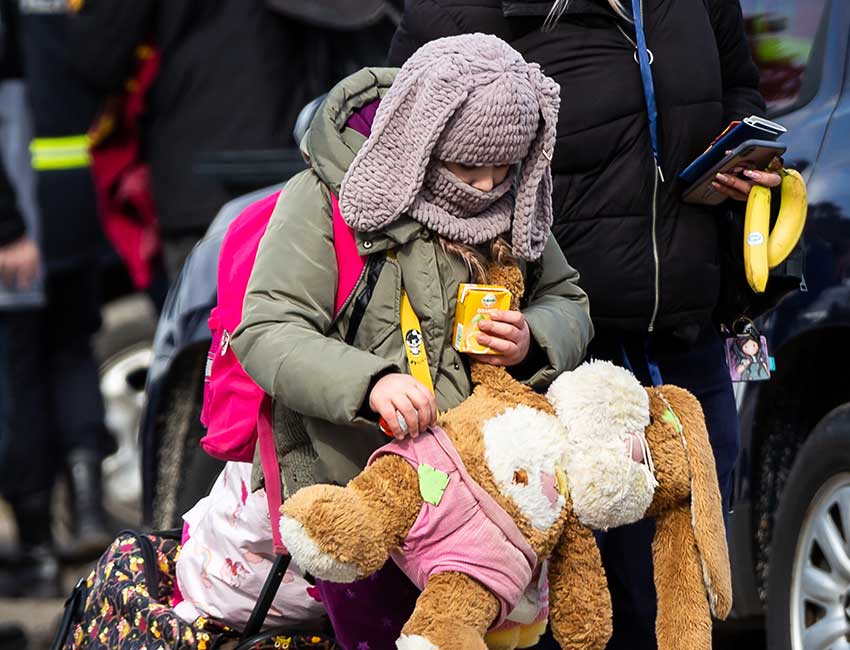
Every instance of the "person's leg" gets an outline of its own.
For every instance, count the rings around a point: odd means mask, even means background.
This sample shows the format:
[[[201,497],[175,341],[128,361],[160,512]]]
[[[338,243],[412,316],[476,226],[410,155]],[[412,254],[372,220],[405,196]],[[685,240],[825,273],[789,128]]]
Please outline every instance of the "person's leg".
[[[654,520],[644,520],[636,523],[596,534],[612,600],[613,626],[612,636],[607,646],[608,650],[653,650],[657,647],[655,633],[656,601],[653,576],[652,543],[655,527]],[[588,356],[593,359],[609,361],[619,366],[627,366],[644,385],[651,383],[644,352],[643,337],[625,337],[620,335],[603,333],[601,337],[597,337],[591,345]]]
[[[665,383],[678,386],[689,391],[699,400],[704,412],[707,429],[714,454],[717,473],[724,509],[724,520],[728,519],[733,483],[733,474],[739,450],[739,426],[736,402],[726,360],[723,342],[714,329],[705,331],[693,347],[686,349],[671,344],[657,352],[657,360]]]
[[[369,578],[349,584],[340,584],[318,581],[316,585],[334,630],[337,643],[345,650],[394,650],[403,627],[412,614],[420,592],[401,571],[391,559],[380,571]]]
[[[53,470],[56,458],[61,456],[62,450],[51,447],[49,407],[45,407],[49,400],[49,392],[44,343],[46,312],[39,310],[8,311],[3,317],[8,340],[6,366],[3,370],[8,373],[6,388],[7,401],[4,433],[5,437],[1,485],[3,494],[12,504],[25,499],[32,501],[32,495],[46,495],[47,502],[53,486]]]
[[[100,325],[100,307],[96,271],[92,269],[82,269],[71,272],[50,275],[47,282],[49,332],[47,338],[52,413],[59,445],[63,449],[74,502],[77,527],[76,541],[79,552],[101,552],[113,537],[107,528],[102,503],[101,463],[108,434],[105,429],[103,400],[100,391],[98,371],[91,340]]]
[[[4,437],[2,464],[2,493],[11,506],[18,531],[18,554],[0,574],[0,596],[57,597],[61,592],[59,569],[50,528],[50,505],[56,457],[62,452],[51,445],[49,410],[44,406],[49,393],[44,354],[45,314],[44,310],[23,310],[3,314],[7,340],[12,343],[6,347],[7,354],[2,372],[7,374]]]

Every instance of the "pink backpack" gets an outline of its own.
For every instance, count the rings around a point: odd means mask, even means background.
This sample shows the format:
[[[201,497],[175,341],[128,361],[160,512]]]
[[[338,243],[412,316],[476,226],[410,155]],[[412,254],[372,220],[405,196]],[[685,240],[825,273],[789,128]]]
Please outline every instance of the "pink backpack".
[[[226,461],[251,462],[258,440],[272,524],[272,530],[276,552],[284,552],[278,528],[281,493],[280,477],[272,428],[271,400],[244,370],[230,347],[230,338],[242,319],[243,302],[261,239],[265,232],[280,193],[277,192],[248,206],[230,225],[224,237],[219,257],[218,278],[218,303],[211,311],[208,322],[212,335],[212,341],[206,364],[204,398],[201,419],[208,431],[201,441],[202,448],[213,457]],[[334,244],[338,271],[335,311],[339,311],[357,284],[365,263],[358,253],[353,232],[343,220],[336,197],[332,194]]]

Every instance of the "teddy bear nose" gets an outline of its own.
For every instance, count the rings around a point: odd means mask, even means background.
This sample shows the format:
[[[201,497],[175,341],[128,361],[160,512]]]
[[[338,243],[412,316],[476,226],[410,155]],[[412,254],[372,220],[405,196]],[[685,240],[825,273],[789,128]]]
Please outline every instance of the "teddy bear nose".
[[[540,476],[541,484],[543,493],[553,507],[557,504],[560,494],[558,488],[558,482],[554,474],[543,471],[541,471]]]

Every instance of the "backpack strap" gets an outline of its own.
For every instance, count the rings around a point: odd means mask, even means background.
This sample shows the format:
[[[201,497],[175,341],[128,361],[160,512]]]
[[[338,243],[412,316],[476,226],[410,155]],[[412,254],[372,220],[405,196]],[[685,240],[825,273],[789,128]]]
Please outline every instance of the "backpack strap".
[[[280,534],[280,508],[282,504],[282,493],[280,471],[274,437],[272,420],[273,412],[271,396],[266,395],[263,399],[258,416],[257,427],[259,451],[262,470],[264,478],[267,502],[271,523],[273,545],[276,554],[283,554],[287,553]]]
[[[331,201],[333,212],[333,240],[338,272],[337,290],[333,314],[337,315],[351,295],[359,280],[365,266],[365,260],[359,255],[353,230],[343,219],[337,197],[331,192]]]

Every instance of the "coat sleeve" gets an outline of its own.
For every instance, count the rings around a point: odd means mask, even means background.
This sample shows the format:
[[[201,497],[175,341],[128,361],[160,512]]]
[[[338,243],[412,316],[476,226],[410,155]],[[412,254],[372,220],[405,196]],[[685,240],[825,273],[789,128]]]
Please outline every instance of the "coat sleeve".
[[[259,248],[244,301],[242,322],[234,334],[233,349],[246,372],[270,395],[298,413],[340,424],[366,423],[358,419],[374,379],[386,373],[400,371],[392,362],[327,336],[331,329],[338,271],[333,246],[332,214],[326,188],[312,172],[305,172],[291,180],[281,194]]]
[[[743,16],[739,0],[708,0],[708,7],[720,58],[723,89],[723,124],[752,115],[764,116],[766,110],[765,102],[758,89],[759,79],[759,71],[752,58],[745,32]]]
[[[17,207],[15,191],[2,165],[0,165],[0,247],[14,242],[26,234],[26,228],[22,217]]]
[[[152,31],[155,4],[155,0],[87,0],[71,22],[69,44],[71,64],[75,73],[100,92],[113,92],[121,89],[123,84],[132,71],[135,50]]]
[[[590,319],[587,294],[578,286],[579,273],[570,267],[554,237],[550,236],[542,257],[542,273],[534,289],[528,305],[523,311],[535,344],[545,355],[546,363],[533,374],[526,382],[537,391],[545,390],[552,381],[564,371],[572,370],[582,362],[588,345],[593,335],[593,327]]]

